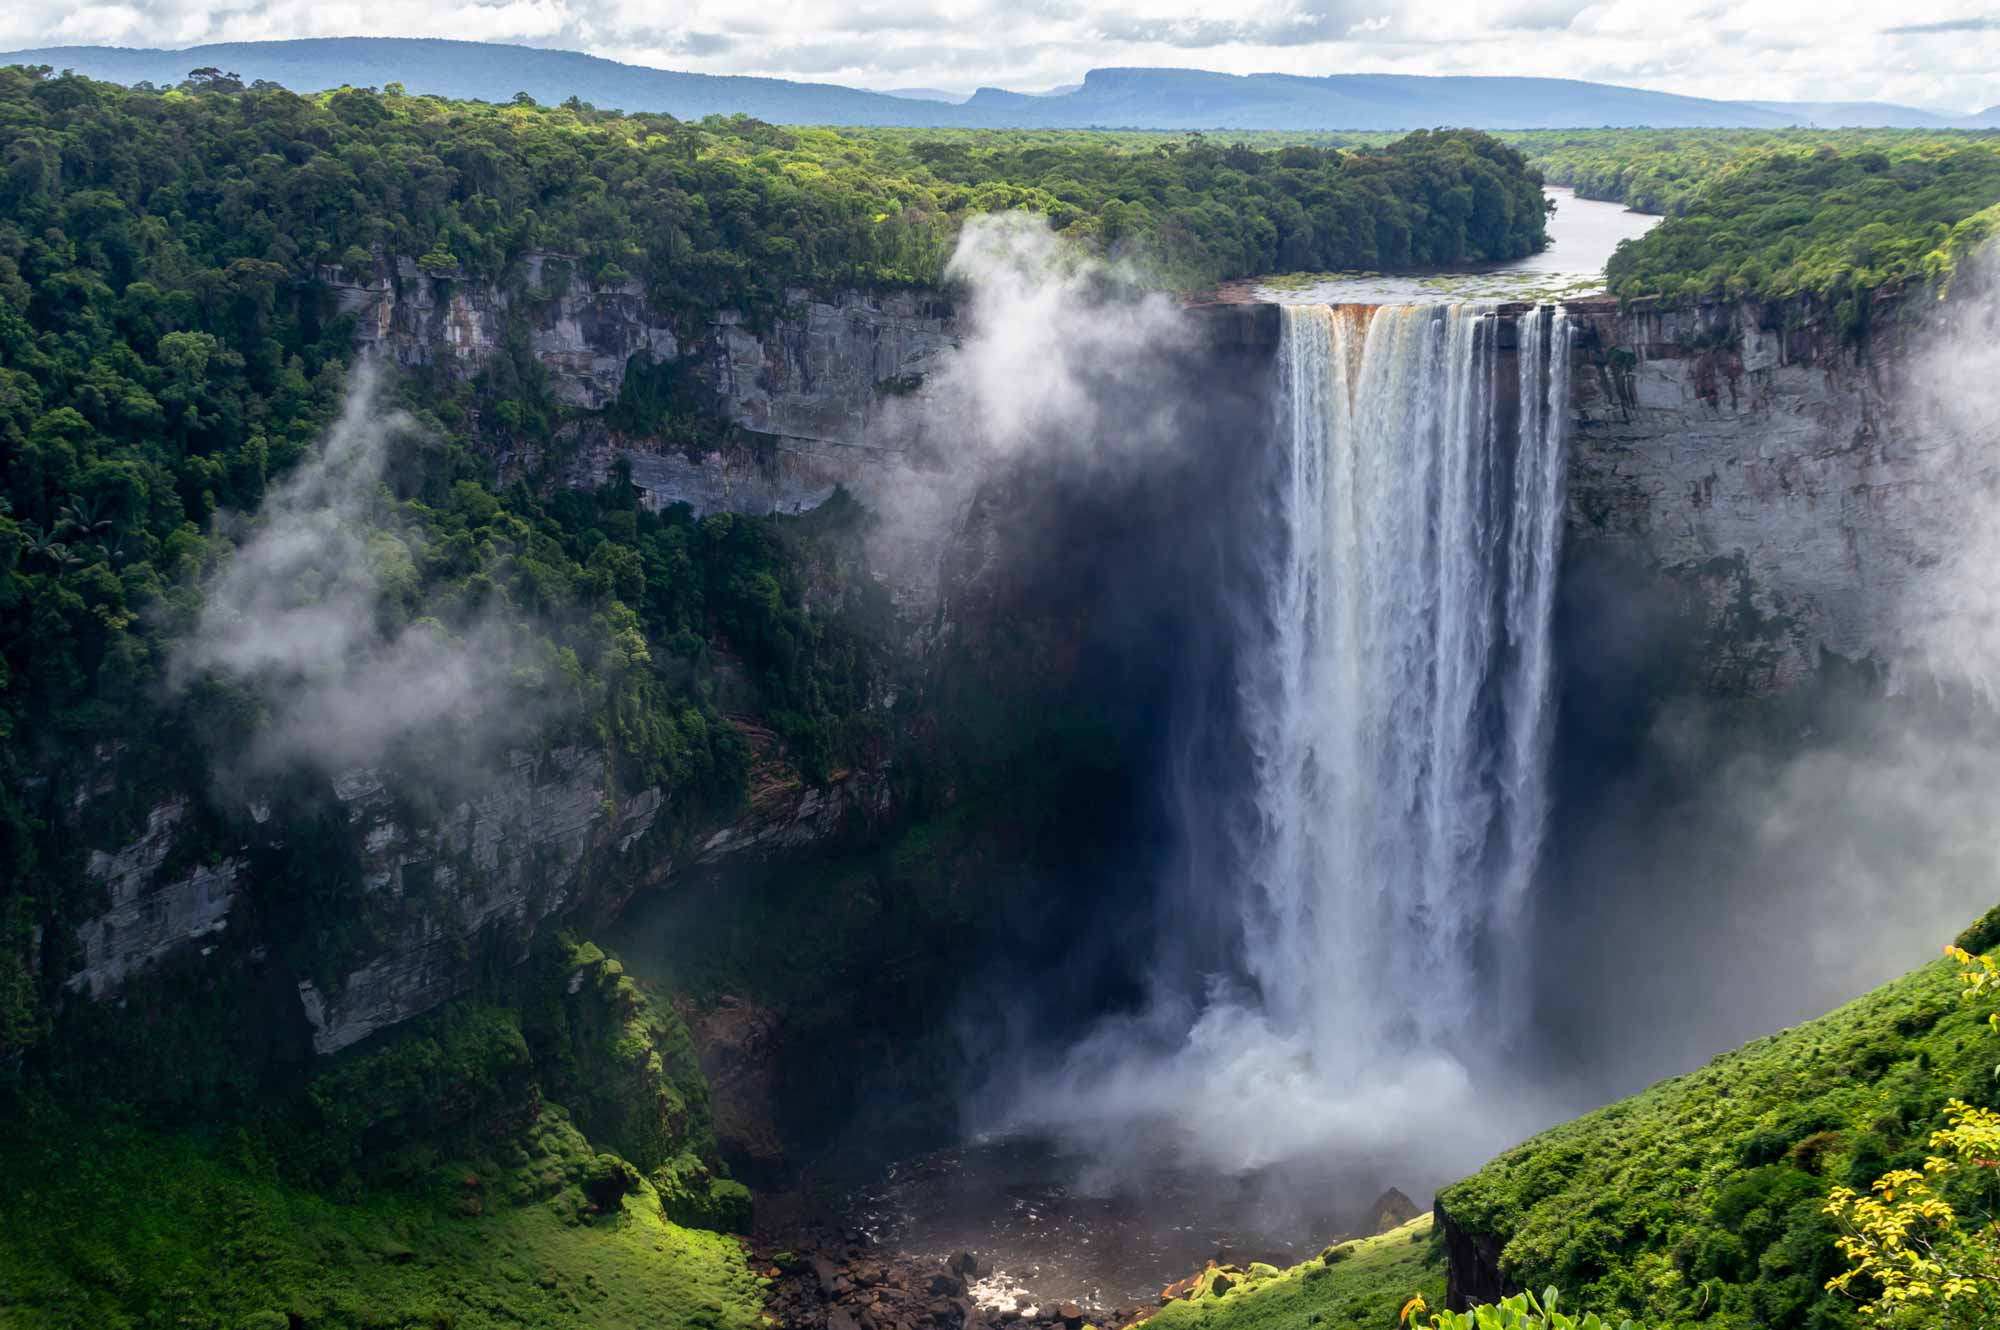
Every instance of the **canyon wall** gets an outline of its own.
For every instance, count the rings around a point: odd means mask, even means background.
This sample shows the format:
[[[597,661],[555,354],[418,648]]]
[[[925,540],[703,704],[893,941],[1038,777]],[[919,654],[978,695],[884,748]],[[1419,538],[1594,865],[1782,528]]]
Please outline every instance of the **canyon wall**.
[[[1791,688],[1819,669],[1823,653],[1884,662],[1897,648],[1905,590],[1935,557],[1943,489],[1977,479],[1939,469],[1910,402],[1915,334],[1897,300],[1880,299],[1867,336],[1847,339],[1829,325],[1826,311],[1807,301],[1714,303],[1691,307],[1618,309],[1612,300],[1576,302],[1568,488],[1570,558],[1620,557],[1675,586],[1702,641],[1696,653],[1704,689],[1722,693],[1763,694]]]
[[[1880,658],[1894,645],[1899,592],[1930,557],[1923,536],[1936,485],[1897,405],[1910,357],[1891,302],[1876,311],[1874,337],[1846,341],[1808,306],[1743,303],[1665,310],[1576,302],[1567,519],[1571,559],[1623,558],[1675,593],[1697,628],[1704,687],[1731,693],[1777,692],[1810,676],[1825,653]],[[616,401],[633,356],[685,360],[731,430],[718,450],[698,454],[617,433],[595,415],[570,423],[554,443],[571,484],[601,483],[622,458],[651,504],[758,513],[814,507],[841,484],[865,493],[907,461],[894,406],[956,343],[953,309],[935,293],[800,294],[765,327],[725,312],[692,322],[653,310],[637,283],[590,287],[565,274],[557,257],[536,255],[510,285],[433,279],[405,263],[364,274],[325,273],[361,342],[399,363],[473,375],[522,328],[562,401],[590,412]],[[625,895],[691,861],[796,851],[887,810],[885,774],[864,772],[827,791],[792,785],[767,790],[737,819],[678,842],[650,832],[670,797],[662,789],[609,797],[601,753],[567,749],[519,757],[485,795],[419,827],[401,817],[373,772],[349,772],[336,791],[365,846],[365,881],[395,924],[331,981],[299,977],[299,1002],[317,1049],[331,1052],[462,991],[470,939],[496,932],[519,943],[556,912],[614,912]],[[178,853],[188,801],[166,799],[127,843],[89,846],[87,875],[104,888],[106,908],[79,928],[71,990],[104,1000],[161,960],[215,948],[224,936],[256,927],[244,849],[230,846],[191,865]],[[1279,323],[1274,305],[1198,307],[1217,372],[1219,403],[1276,348]],[[974,561],[981,532],[968,529],[930,562]]]
[[[1814,301],[1718,302],[1674,308],[1592,299],[1567,304],[1573,326],[1567,497],[1567,557],[1588,564],[1621,563],[1635,593],[1672,602],[1704,690],[1727,694],[1770,694],[1801,684],[1820,667],[1824,653],[1882,663],[1896,652],[1908,587],[1937,558],[1945,492],[1990,478],[1938,466],[1937,443],[1913,407],[1922,333],[1913,311],[1895,297],[1881,297],[1863,337],[1844,337]],[[1217,345],[1275,352],[1279,333],[1273,305],[1197,306]],[[1516,382],[1514,329],[1502,326],[1497,381],[1500,437],[1508,437]],[[1501,317],[1517,320],[1527,306],[1506,305]]]
[[[566,745],[543,752],[516,751],[478,794],[426,818],[411,814],[386,774],[359,767],[332,778],[332,796],[360,846],[360,889],[367,895],[368,936],[330,976],[291,975],[314,1051],[330,1054],[466,991],[482,948],[518,957],[546,919],[558,914],[609,917],[636,891],[661,885],[683,867],[765,858],[824,841],[883,816],[890,801],[886,770],[850,772],[823,789],[793,779],[767,782],[735,817],[690,836],[674,835],[666,790],[653,787],[620,797],[610,790],[602,751]],[[152,806],[132,841],[89,851],[84,874],[104,892],[105,909],[77,928],[78,963],[64,981],[72,993],[106,1001],[162,963],[201,961],[228,943],[232,958],[273,956],[255,863],[272,811],[264,803],[222,812],[241,832],[189,864],[188,845],[214,839],[213,828],[198,828],[193,798],[178,795]]]

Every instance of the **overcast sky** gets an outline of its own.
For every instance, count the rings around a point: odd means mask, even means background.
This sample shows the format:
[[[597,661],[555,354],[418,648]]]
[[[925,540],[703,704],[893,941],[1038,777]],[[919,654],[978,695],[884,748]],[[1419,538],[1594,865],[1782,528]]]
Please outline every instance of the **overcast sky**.
[[[343,35],[442,36],[577,49],[633,63],[706,72],[772,75],[886,89],[925,86],[965,92],[985,83],[1029,91],[1072,82],[1095,65],[1170,65],[1230,71],[1317,74],[1364,71],[1563,75],[1721,98],[1890,101],[1963,112],[2000,102],[2000,7],[1947,0],[1882,3],[1865,0],[1500,0],[1386,5],[1380,0],[1145,0],[1076,4],[1037,0],[445,0],[136,0],[96,3],[8,0],[0,6],[0,49],[77,43],[177,47],[207,42]]]

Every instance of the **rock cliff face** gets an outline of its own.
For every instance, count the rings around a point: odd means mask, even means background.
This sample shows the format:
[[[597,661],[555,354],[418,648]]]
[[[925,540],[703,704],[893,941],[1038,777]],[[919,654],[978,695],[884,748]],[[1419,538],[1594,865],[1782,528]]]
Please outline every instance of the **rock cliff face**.
[[[1946,491],[1990,480],[1993,466],[1940,468],[1933,426],[1915,407],[1922,333],[1893,298],[1879,298],[1868,335],[1851,341],[1829,325],[1825,310],[1807,301],[1714,303],[1684,308],[1619,307],[1610,299],[1573,302],[1567,541],[1571,560],[1625,562],[1668,591],[1699,640],[1692,652],[1705,690],[1736,694],[1778,693],[1818,670],[1824,653],[1886,662],[1899,647],[1907,590],[1935,558]],[[1202,308],[1218,346],[1276,349],[1280,326],[1268,305]],[[1515,337],[1503,325],[1497,408],[1513,411]]]
[[[1931,546],[1944,476],[1931,464],[1909,405],[1912,345],[1897,322],[1894,302],[1877,302],[1873,336],[1847,343],[1809,305],[1744,303],[1625,311],[1606,301],[1578,303],[1569,470],[1569,535],[1572,559],[1628,556],[1677,584],[1706,641],[1698,654],[1709,690],[1759,694],[1789,688],[1818,668],[1822,652],[1885,660],[1897,647],[1904,590],[1937,553]]]
[[[927,293],[845,293],[823,299],[801,291],[768,327],[756,328],[726,311],[693,327],[652,307],[640,282],[589,285],[561,255],[533,254],[504,284],[429,275],[405,258],[364,272],[322,271],[362,345],[405,367],[428,366],[469,378],[522,334],[562,402],[594,413],[616,402],[634,357],[691,363],[697,390],[714,391],[718,415],[735,427],[721,448],[698,456],[585,419],[558,438],[571,484],[601,484],[622,458],[651,505],[758,513],[806,509],[898,462],[899,447],[881,419],[955,339],[951,306]],[[791,781],[763,786],[737,820],[710,828],[680,848],[649,834],[668,799],[661,789],[609,800],[602,753],[568,748],[518,756],[482,793],[425,826],[408,825],[378,772],[347,772],[333,789],[361,846],[362,884],[379,923],[367,948],[328,985],[301,976],[297,1001],[318,1053],[333,1053],[464,991],[481,938],[522,948],[543,920],[562,911],[610,915],[634,889],[666,880],[678,866],[791,853],[881,817],[890,797],[884,771],[853,773],[822,790]],[[77,995],[111,1000],[154,965],[231,942],[259,951],[256,883],[246,848],[187,863],[191,800],[174,797],[150,809],[144,831],[127,844],[93,847],[85,872],[103,888],[106,908],[77,929],[78,964],[65,983]]]
[[[761,513],[812,508],[843,484],[854,487],[902,452],[895,432],[879,428],[895,399],[923,376],[957,339],[953,308],[934,292],[789,292],[787,309],[766,327],[755,327],[728,310],[694,323],[653,309],[640,281],[589,285],[561,255],[531,254],[507,283],[433,278],[405,258],[363,274],[332,267],[322,271],[343,312],[355,315],[357,340],[403,366],[441,366],[469,378],[505,346],[511,322],[521,323],[532,354],[549,371],[556,396],[569,405],[597,412],[617,400],[633,356],[691,364],[738,435],[699,455],[658,440],[624,436],[593,419],[568,426],[554,443],[565,454],[572,484],[600,484],[623,459],[652,507],[687,502],[699,513],[721,510]]]
[[[473,976],[475,939],[517,955],[549,916],[570,911],[610,914],[635,890],[664,883],[679,866],[670,840],[652,833],[667,801],[657,787],[613,801],[607,794],[602,752],[565,746],[546,753],[518,753],[482,791],[423,826],[409,824],[380,773],[360,768],[335,778],[332,789],[361,847],[361,884],[379,926],[372,941],[324,991],[311,977],[297,981],[298,1003],[317,1053],[335,1052],[462,993]],[[107,909],[78,927],[80,963],[66,981],[71,992],[108,1000],[155,965],[197,951],[205,958],[227,932],[251,930],[239,944],[261,948],[249,846],[185,870],[174,867],[191,801],[176,797],[150,809],[144,832],[127,844],[91,853],[86,874],[105,889]],[[682,857],[703,865],[794,850],[883,813],[889,796],[884,772],[850,773],[825,790],[794,782],[764,789],[740,818],[701,837]],[[261,826],[270,810],[253,804],[246,816]]]
[[[1699,628],[1706,687],[1732,692],[1780,691],[1808,676],[1825,652],[1879,657],[1894,648],[1900,592],[1932,556],[1923,537],[1937,488],[1900,406],[1910,355],[1888,308],[1876,313],[1877,336],[1845,343],[1806,307],[1741,304],[1622,312],[1608,302],[1578,302],[1572,379],[1569,538],[1572,559],[1627,558],[1676,589]],[[689,328],[651,308],[637,283],[590,287],[555,256],[536,255],[510,285],[434,279],[409,265],[326,275],[365,342],[403,365],[440,365],[469,376],[505,347],[511,321],[520,323],[564,402],[592,411],[616,400],[633,356],[690,360],[736,433],[722,450],[695,457],[584,420],[565,439],[572,483],[601,482],[623,458],[652,503],[759,512],[814,506],[841,483],[865,490],[905,461],[892,405],[948,352],[956,337],[953,310],[936,296],[912,292],[798,298],[769,328],[724,315]],[[340,1049],[463,990],[471,940],[496,931],[519,943],[558,910],[614,911],[627,893],[676,869],[662,837],[647,837],[667,798],[656,789],[608,803],[601,754],[564,749],[519,760],[483,795],[422,828],[403,824],[377,776],[353,772],[336,789],[363,846],[364,885],[396,923],[327,987],[301,977],[298,1002],[320,1052]],[[256,926],[244,853],[175,854],[190,810],[185,799],[161,802],[129,844],[94,846],[86,870],[105,890],[106,909],[80,927],[72,991],[102,1000],[166,957],[217,946]],[[789,784],[764,790],[736,823],[710,828],[677,852],[691,864],[798,851],[884,812],[887,784],[877,771],[820,791]],[[1205,310],[1211,354],[1229,381],[1254,379],[1253,363],[1276,347],[1279,323],[1271,306]],[[960,561],[976,556],[979,530],[956,533]]]

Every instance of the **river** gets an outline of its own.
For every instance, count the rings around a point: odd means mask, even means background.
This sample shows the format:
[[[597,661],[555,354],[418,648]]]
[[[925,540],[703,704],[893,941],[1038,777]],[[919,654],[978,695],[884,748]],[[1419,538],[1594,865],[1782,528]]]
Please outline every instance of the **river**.
[[[1603,291],[1605,265],[1621,241],[1640,238],[1660,221],[1660,217],[1629,211],[1621,205],[1578,198],[1568,188],[1546,187],[1544,193],[1558,205],[1548,227],[1551,244],[1541,252],[1511,262],[1477,268],[1388,274],[1369,272],[1291,274],[1230,284],[1221,294],[1228,299],[1301,304],[1386,304],[1459,300],[1544,301],[1577,297]]]

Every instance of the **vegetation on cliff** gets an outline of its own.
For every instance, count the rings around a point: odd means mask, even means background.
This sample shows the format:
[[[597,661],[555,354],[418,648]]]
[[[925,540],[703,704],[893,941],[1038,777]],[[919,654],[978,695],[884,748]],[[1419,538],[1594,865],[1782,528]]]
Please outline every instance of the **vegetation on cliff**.
[[[1775,152],[1812,152],[1824,147],[1846,155],[1876,151],[1896,160],[1938,158],[1971,147],[2000,145],[2000,130],[1784,129],[1599,129],[1526,131],[1504,134],[1504,140],[1523,153],[1551,184],[1571,187],[1581,198],[1621,203],[1636,211],[1672,216],[1686,210],[1704,183],[1731,164],[1748,157]]]
[[[1559,1287],[1589,1307],[1619,1309],[1663,1325],[1696,1321],[1725,1330],[1829,1330],[1861,1323],[1856,1302],[1828,1286],[1846,1267],[1828,1197],[1838,1188],[1866,1189],[1891,1170],[1922,1168],[1949,1099],[1983,1110],[2000,1105],[2000,1083],[1993,1077],[1994,1049],[1983,1014],[1961,1002],[1957,966],[1941,960],[1815,1021],[1755,1042],[1706,1066],[1535,1137],[1439,1194],[1439,1209],[1468,1241],[1492,1246],[1509,1287]],[[1940,1178],[1937,1186],[1965,1215],[1995,1211],[1995,1174],[1984,1167]],[[1995,944],[1983,921],[1963,941],[1982,950]]]

